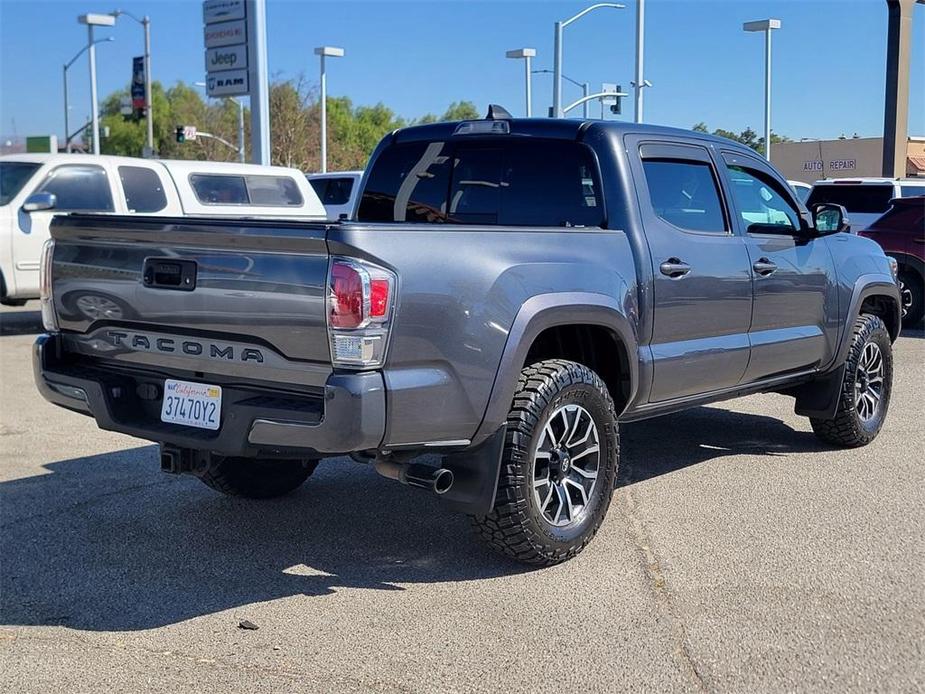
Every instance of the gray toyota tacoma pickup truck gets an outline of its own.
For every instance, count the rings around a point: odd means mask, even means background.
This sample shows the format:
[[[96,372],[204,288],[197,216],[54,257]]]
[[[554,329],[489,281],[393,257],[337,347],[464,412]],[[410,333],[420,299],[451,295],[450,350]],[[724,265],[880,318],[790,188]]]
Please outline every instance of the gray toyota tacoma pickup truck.
[[[281,496],[302,484],[322,459],[346,454],[403,483],[428,489],[453,508],[471,515],[478,531],[492,546],[524,562],[546,565],[572,558],[593,538],[610,504],[619,464],[619,424],[757,392],[788,393],[822,440],[851,448],[871,442],[884,424],[891,393],[892,345],[901,327],[895,269],[875,242],[847,233],[843,208],[830,204],[807,211],[778,172],[752,151],[725,139],[676,129],[611,122],[513,118],[493,107],[485,120],[407,127],[387,135],[371,157],[355,214],[337,223],[79,215],[57,216],[43,262],[43,314],[47,331],[34,346],[35,379],[46,400],[95,418],[100,427],[158,442],[164,471],[191,474],[222,493],[252,497]]]

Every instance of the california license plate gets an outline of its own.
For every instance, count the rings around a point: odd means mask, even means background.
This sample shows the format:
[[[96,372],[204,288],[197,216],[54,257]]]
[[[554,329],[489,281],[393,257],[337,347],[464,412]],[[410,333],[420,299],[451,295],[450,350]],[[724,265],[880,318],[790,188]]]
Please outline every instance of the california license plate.
[[[220,386],[167,379],[165,383],[161,415],[161,420],[165,422],[213,430],[218,430],[220,423],[222,391]]]

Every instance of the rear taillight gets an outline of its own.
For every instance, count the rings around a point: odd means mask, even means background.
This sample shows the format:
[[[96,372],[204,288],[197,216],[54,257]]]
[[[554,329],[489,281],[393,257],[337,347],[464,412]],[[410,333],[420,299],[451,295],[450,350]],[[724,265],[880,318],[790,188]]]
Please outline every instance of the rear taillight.
[[[44,328],[49,331],[56,331],[58,327],[53,305],[52,286],[52,265],[54,250],[54,240],[50,239],[44,243],[40,264],[40,292],[41,314]]]
[[[327,307],[328,323],[332,360],[336,366],[367,368],[380,367],[384,361],[395,289],[395,276],[390,271],[372,264],[351,259],[333,258],[330,266]]]

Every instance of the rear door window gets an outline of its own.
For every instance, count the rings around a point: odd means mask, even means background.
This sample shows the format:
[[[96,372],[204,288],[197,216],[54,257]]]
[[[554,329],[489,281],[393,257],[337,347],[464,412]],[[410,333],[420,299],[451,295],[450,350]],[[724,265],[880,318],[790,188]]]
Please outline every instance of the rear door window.
[[[360,222],[395,222],[410,221],[436,223],[554,227],[571,226],[603,226],[604,212],[596,163],[590,150],[578,142],[533,139],[525,142],[492,140],[483,141],[414,143],[393,145],[380,154],[370,171],[357,216]]]
[[[888,209],[890,200],[894,197],[894,188],[892,184],[871,184],[834,183],[830,184],[816,184],[810,194],[806,203],[808,207],[820,203],[829,203],[841,205],[849,212],[880,214]]]
[[[662,159],[643,159],[643,166],[652,206],[658,217],[681,229],[702,232],[727,233],[727,229],[718,187],[710,164],[702,161]]]
[[[189,181],[199,202],[206,205],[300,206],[303,200],[297,184],[292,178],[284,176],[208,174],[190,174]]]
[[[100,166],[80,164],[81,165],[63,165],[56,168],[49,174],[39,190],[56,195],[56,209],[64,211],[112,212],[114,208],[109,181],[104,169]]]
[[[125,166],[119,166],[118,171],[123,189],[127,209],[131,212],[138,213],[153,213],[164,209],[168,205],[162,182],[157,173],[151,169],[145,167]]]

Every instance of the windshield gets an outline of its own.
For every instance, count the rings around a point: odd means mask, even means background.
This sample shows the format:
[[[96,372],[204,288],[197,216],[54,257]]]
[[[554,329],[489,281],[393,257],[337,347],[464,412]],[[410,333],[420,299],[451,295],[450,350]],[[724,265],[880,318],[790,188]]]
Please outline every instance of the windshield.
[[[20,191],[36,171],[40,168],[41,164],[37,163],[23,162],[0,162],[0,206],[7,205]]]
[[[807,207],[818,203],[829,203],[841,205],[849,212],[881,214],[889,208],[889,203],[894,195],[892,184],[876,185],[854,184],[817,184],[813,188],[806,202]]]

